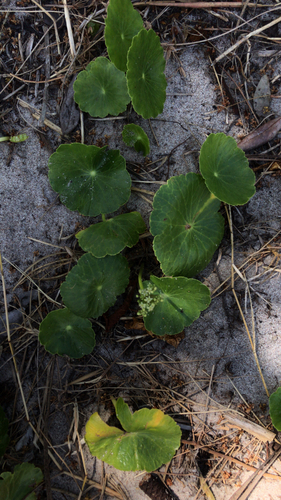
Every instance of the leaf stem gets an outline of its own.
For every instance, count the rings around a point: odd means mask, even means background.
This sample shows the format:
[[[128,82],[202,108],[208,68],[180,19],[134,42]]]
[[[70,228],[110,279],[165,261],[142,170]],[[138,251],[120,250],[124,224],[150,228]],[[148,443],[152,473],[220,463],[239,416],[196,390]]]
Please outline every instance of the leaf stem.
[[[144,265],[142,264],[140,268],[140,270],[138,276],[138,280],[139,288],[140,290],[144,289],[144,288],[142,280],[142,272],[143,274]]]
[[[9,141],[10,139],[11,138],[7,136],[5,137],[0,137],[0,142]]]
[[[102,221],[105,222],[106,222],[106,214],[102,213],[101,216],[102,214]]]

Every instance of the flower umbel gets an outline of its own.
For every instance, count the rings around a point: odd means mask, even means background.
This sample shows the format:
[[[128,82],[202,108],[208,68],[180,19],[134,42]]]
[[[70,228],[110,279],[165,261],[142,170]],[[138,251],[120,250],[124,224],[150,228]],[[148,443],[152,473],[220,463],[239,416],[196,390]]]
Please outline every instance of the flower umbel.
[[[148,314],[148,313],[152,312],[155,307],[158,303],[163,302],[163,298],[159,293],[157,287],[150,282],[148,282],[147,286],[139,291],[138,300],[139,305],[141,309],[137,314],[142,315],[144,319]]]

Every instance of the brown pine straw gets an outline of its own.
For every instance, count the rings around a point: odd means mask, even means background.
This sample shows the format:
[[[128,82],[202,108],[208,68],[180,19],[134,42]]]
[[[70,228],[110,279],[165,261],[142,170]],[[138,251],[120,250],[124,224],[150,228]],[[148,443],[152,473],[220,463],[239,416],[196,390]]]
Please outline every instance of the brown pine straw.
[[[214,450],[213,450],[207,446],[201,445],[195,441],[183,440],[180,441],[184,444],[185,444],[193,446],[194,448],[206,451],[212,455],[219,458],[222,458],[228,461],[236,464],[242,467],[247,470],[255,472],[258,470],[256,467],[252,466],[241,461],[233,457]],[[274,474],[269,473],[265,473],[264,476],[265,477],[269,479],[273,479],[281,481],[281,476]]]

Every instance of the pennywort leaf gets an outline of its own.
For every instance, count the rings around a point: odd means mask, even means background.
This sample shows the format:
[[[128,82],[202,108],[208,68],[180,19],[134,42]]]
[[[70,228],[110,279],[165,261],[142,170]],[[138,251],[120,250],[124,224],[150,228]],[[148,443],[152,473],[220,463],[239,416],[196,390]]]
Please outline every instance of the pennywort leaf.
[[[101,259],[95,258],[91,253],[85,253],[79,260],[77,264],[68,274],[65,281],[60,288],[62,297],[65,304],[73,313],[84,318],[96,318],[102,315],[110,307],[115,303],[117,296],[124,292],[129,282],[129,267],[126,258],[120,254],[113,256],[107,256]]]
[[[145,281],[139,293],[139,304],[141,308],[140,312],[143,316],[145,328],[156,335],[162,336],[166,334],[173,335],[181,332],[186,327],[193,323],[199,317],[200,313],[208,307],[211,301],[209,289],[199,281],[182,277],[168,278],[170,277],[158,278],[152,275],[149,281]]]
[[[109,255],[115,255],[121,252],[126,246],[131,248],[133,246],[138,242],[139,235],[145,231],[146,227],[141,215],[137,212],[131,212],[133,213],[123,214],[96,224],[92,225],[88,228],[77,233],[76,236],[82,249],[85,251],[91,252],[95,257],[100,258]]]
[[[248,202],[255,192],[255,176],[253,171],[249,168],[247,159],[245,154],[237,145],[235,139],[222,133],[210,134],[203,144],[201,148],[199,160],[200,170],[205,180],[208,189],[220,200],[231,205],[242,205]]]
[[[163,50],[160,43],[160,39],[152,29],[148,31],[142,29],[133,39],[131,46],[128,52],[127,73],[127,79],[129,94],[132,100],[133,106],[136,112],[144,118],[148,118],[155,117],[163,111],[164,104],[166,97],[166,88],[167,82],[164,74],[165,64],[165,60],[163,54]]]
[[[95,333],[92,328],[91,322],[76,315],[66,308],[50,312],[41,323],[39,329],[39,340],[46,350],[52,354],[66,355],[76,359],[92,352],[95,346]]]
[[[0,476],[0,498],[4,500],[36,500],[36,494],[32,491],[43,479],[43,475],[40,469],[35,467],[34,465],[26,462],[15,466],[14,473],[7,472],[3,472]]]
[[[147,135],[141,127],[137,125],[133,124],[129,124],[124,126],[122,133],[123,140],[129,147],[134,147],[137,152],[142,152],[144,157],[149,154],[150,148],[149,140]]]
[[[192,173],[170,178],[166,185],[162,185],[154,197],[153,208],[150,219],[150,231],[155,236],[153,244],[154,251],[164,273],[169,276],[181,276],[192,277],[206,267],[218,247],[223,236],[224,228],[224,218],[218,213],[220,202],[207,188],[201,175]]]
[[[280,387],[270,396],[269,401],[269,405],[270,415],[272,422],[273,426],[279,431],[281,431],[281,387]]]
[[[126,169],[125,159],[120,155],[119,150],[109,150],[105,147],[101,148],[75,143],[59,146],[55,153],[50,156],[49,163],[49,180],[53,189],[60,194],[61,201],[71,210],[78,210],[81,214],[91,216],[96,216],[102,213],[108,213],[113,212],[118,209],[121,205],[127,202],[130,196],[131,179],[129,174]]]
[[[74,90],[74,97],[75,101],[79,106],[82,111],[88,112],[91,116],[104,118],[109,115],[117,116],[126,110],[126,107],[130,100],[127,89],[127,84],[124,72],[116,68],[114,64],[104,57],[98,57],[87,66],[85,70],[79,73],[73,86]]]
[[[104,35],[109,57],[118,69],[124,72],[126,71],[127,63],[127,53],[133,38],[140,30],[143,26],[143,22],[141,16],[133,7],[131,0],[110,0],[107,10],[107,16],[105,22],[105,26]]]
[[[180,428],[171,417],[165,415],[162,411],[155,409],[142,409],[132,414],[128,406],[121,397],[117,401],[113,401],[117,416],[124,430],[109,426],[103,422],[97,413],[93,414],[86,425],[86,432],[85,439],[89,447],[91,454],[120,470],[128,471],[143,470],[150,472],[158,468],[163,464],[171,460],[176,450],[180,446],[181,432]]]

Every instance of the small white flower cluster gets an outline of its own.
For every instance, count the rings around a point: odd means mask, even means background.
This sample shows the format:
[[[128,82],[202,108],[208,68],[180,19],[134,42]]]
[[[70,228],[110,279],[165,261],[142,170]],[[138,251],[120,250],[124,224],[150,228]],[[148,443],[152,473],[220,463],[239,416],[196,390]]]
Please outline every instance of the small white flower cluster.
[[[162,298],[160,294],[155,294],[157,287],[150,282],[146,288],[139,291],[138,300],[141,310],[136,314],[141,315],[145,318],[148,314],[150,312],[155,308],[156,304],[163,301],[163,296]]]

